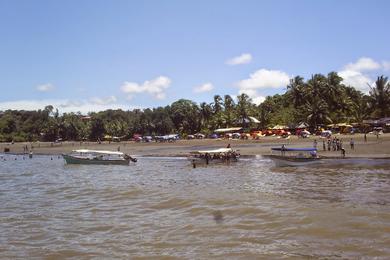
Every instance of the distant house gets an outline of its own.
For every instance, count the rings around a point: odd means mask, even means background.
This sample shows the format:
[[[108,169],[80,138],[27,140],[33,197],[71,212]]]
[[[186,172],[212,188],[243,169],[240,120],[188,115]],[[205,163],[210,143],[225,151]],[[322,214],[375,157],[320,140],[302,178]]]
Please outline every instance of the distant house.
[[[91,120],[91,116],[82,116],[79,118],[83,121],[87,121]]]
[[[260,124],[260,121],[256,118],[251,116],[247,116],[249,117],[247,118],[240,119],[236,121],[237,124],[246,125],[254,124],[255,125]]]
[[[364,125],[365,124],[367,124],[371,126],[387,126],[385,125],[390,124],[390,117],[387,117],[378,119],[373,119],[363,120]]]

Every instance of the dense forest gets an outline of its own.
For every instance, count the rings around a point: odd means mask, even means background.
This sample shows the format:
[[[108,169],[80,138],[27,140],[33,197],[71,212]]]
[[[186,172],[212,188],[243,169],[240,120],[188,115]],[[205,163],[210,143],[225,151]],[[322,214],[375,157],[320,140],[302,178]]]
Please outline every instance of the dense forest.
[[[212,103],[203,102],[198,104],[190,100],[181,99],[165,107],[149,108],[141,110],[135,109],[131,111],[111,110],[90,113],[86,116],[79,113],[68,113],[60,114],[58,110],[49,104],[43,110],[33,111],[23,111],[9,110],[0,112],[0,141],[53,141],[59,138],[66,140],[94,140],[101,139],[106,135],[130,138],[135,134],[148,135],[163,135],[173,133],[178,133],[185,135],[200,132],[207,134],[218,128],[235,126],[252,127],[263,129],[278,124],[293,126],[301,122],[307,122],[313,130],[321,125],[340,122],[355,123],[361,122],[365,119],[386,117],[390,116],[390,84],[387,77],[379,76],[367,95],[351,86],[347,86],[342,83],[343,79],[335,72],[331,72],[327,76],[317,73],[307,80],[299,76],[291,79],[285,93],[266,97],[265,101],[258,105],[254,104],[247,94],[241,94],[235,99],[228,95],[223,96],[215,95]],[[248,120],[249,115],[259,119],[260,124],[252,125]]]

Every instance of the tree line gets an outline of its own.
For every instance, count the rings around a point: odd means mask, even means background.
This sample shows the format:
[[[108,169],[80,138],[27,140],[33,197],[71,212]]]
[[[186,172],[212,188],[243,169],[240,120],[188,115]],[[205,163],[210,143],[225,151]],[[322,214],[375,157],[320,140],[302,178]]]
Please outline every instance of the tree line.
[[[284,94],[268,95],[260,105],[255,105],[247,94],[240,94],[235,100],[229,95],[215,95],[211,103],[202,102],[198,104],[190,100],[180,99],[165,107],[141,109],[135,109],[131,111],[115,110],[109,110],[98,112],[90,112],[87,118],[79,113],[66,113],[62,114],[50,104],[42,110],[33,111],[17,110],[7,110],[0,113],[0,142],[23,141],[53,141],[60,138],[64,140],[94,140],[103,139],[105,135],[115,136],[123,138],[131,138],[134,134],[149,135],[162,135],[174,133],[185,135],[201,132],[207,134],[218,128],[240,126],[247,128],[252,126],[261,129],[280,124],[293,126],[301,122],[307,122],[313,130],[321,125],[340,122],[359,123],[365,119],[386,117],[390,116],[390,84],[387,77],[379,76],[367,95],[352,86],[347,86],[342,83],[343,79],[334,71],[327,75],[317,74],[306,80],[302,77],[297,76],[291,79]],[[249,115],[256,118],[261,122],[255,126],[248,121]]]

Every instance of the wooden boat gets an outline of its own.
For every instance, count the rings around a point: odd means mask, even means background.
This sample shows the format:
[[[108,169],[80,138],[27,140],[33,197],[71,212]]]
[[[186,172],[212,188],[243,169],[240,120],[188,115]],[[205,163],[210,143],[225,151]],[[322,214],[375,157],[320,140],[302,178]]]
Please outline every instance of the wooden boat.
[[[319,163],[321,159],[317,154],[317,148],[287,148],[283,146],[276,148],[271,148],[271,150],[274,154],[276,152],[277,154],[266,155],[265,157],[272,159],[276,166],[299,166],[308,165],[312,164]]]
[[[138,160],[128,155],[121,152],[96,150],[81,149],[79,150],[74,150],[69,154],[63,154],[63,158],[64,158],[67,164],[85,164],[108,165],[129,165],[130,161],[135,162]]]
[[[235,162],[239,160],[240,154],[236,151],[231,148],[218,148],[220,149],[194,151],[189,154],[191,155],[187,158],[192,164],[194,168],[198,165],[205,164],[205,165],[217,163],[224,163]]]

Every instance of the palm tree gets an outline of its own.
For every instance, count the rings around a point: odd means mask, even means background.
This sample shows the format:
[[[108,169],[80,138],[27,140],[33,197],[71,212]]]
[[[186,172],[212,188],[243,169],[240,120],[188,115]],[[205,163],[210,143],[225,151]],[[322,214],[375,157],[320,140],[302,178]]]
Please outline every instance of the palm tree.
[[[206,102],[202,102],[201,104],[200,102],[200,108],[201,120],[201,124],[203,128],[209,128],[209,123],[212,118],[212,115],[213,113],[211,105],[207,104]]]
[[[329,116],[329,112],[328,107],[325,101],[323,100],[318,96],[313,96],[312,100],[309,102],[307,102],[305,107],[308,113],[307,119],[309,123],[312,128],[312,130],[317,129],[318,125],[327,123],[332,121]]]
[[[323,98],[325,99],[331,110],[334,109],[338,109],[338,104],[339,106],[342,102],[343,101],[338,99],[342,94],[343,91],[341,89],[342,84],[341,83],[343,79],[336,73],[338,72],[330,72],[327,77],[326,80],[325,84],[323,85],[322,92]]]
[[[310,125],[314,129],[316,129],[318,125],[328,121],[329,117],[329,108],[328,103],[324,100],[323,96],[324,90],[326,87],[326,78],[320,74],[315,74],[307,83],[307,92],[305,98],[305,109],[308,114],[307,119]]]
[[[224,98],[224,106],[225,108],[224,115],[226,126],[227,127],[231,126],[233,123],[233,116],[235,105],[234,101],[230,95],[225,95]]]
[[[304,97],[304,78],[299,76],[297,76],[292,79],[290,79],[290,82],[288,86],[287,84],[287,92],[291,99],[293,103],[295,108],[301,105],[303,101]]]
[[[369,93],[371,97],[371,102],[375,110],[375,115],[377,115],[381,117],[385,117],[390,115],[390,84],[388,81],[388,77],[384,77],[383,75],[379,77],[378,77],[375,83],[375,87],[370,86],[370,90]]]
[[[250,112],[252,104],[252,101],[247,94],[243,93],[241,95],[237,96],[237,100],[238,100],[236,108],[236,112],[238,116],[239,122],[241,122],[241,123],[243,127],[247,126],[246,120],[248,120],[248,116]]]
[[[214,114],[216,114],[222,111],[223,109],[223,101],[220,95],[215,95],[214,97],[213,110]]]

